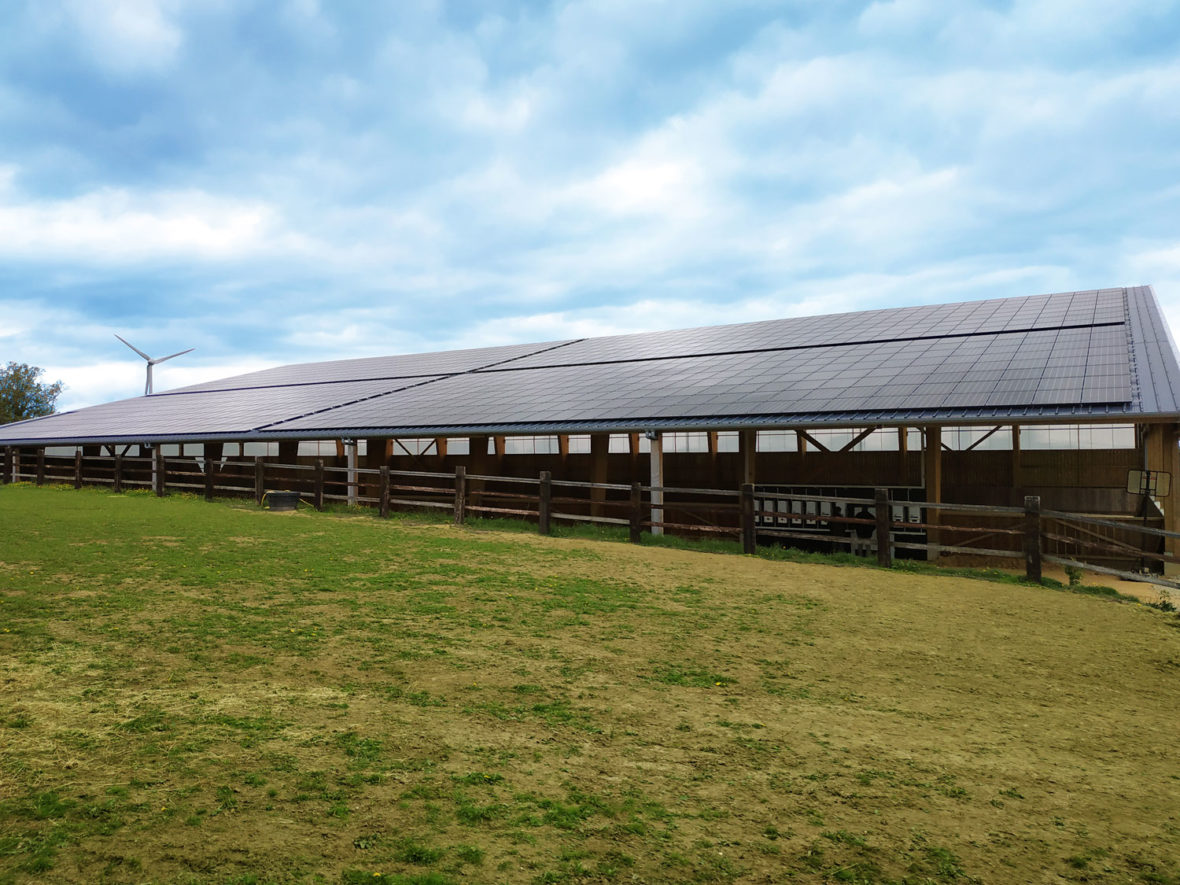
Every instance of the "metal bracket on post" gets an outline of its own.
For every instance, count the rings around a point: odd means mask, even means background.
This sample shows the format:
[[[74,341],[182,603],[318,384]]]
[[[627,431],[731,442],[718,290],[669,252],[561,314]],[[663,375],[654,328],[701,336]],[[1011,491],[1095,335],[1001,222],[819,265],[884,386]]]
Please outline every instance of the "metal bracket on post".
[[[1030,582],[1041,583],[1042,579],[1041,522],[1041,501],[1039,496],[1025,496],[1025,524],[1024,547],[1026,566],[1026,577]]]

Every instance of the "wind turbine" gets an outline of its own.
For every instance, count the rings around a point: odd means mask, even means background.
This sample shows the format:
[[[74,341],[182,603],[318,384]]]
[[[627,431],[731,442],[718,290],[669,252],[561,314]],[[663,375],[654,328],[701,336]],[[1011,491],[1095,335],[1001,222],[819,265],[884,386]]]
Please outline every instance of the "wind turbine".
[[[116,332],[115,337],[147,361],[145,395],[149,395],[153,392],[152,369],[154,365],[187,353],[195,349],[194,347],[165,357],[153,359],[120,336]]]

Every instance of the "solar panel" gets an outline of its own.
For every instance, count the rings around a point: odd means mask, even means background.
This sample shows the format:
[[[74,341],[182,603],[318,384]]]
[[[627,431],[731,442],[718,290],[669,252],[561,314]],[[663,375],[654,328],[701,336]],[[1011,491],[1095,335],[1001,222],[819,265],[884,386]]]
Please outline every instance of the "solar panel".
[[[1088,409],[1148,413],[1177,407],[1180,373],[1175,350],[1150,288],[1083,292],[882,310],[653,333],[284,366],[0,429],[0,443],[81,439],[137,439],[278,434],[337,435],[340,430],[440,427],[465,428],[556,423],[573,428],[611,420],[644,427],[658,420],[720,425],[750,415],[803,415],[835,421],[844,413],[875,414],[882,420],[993,414],[1085,415]]]

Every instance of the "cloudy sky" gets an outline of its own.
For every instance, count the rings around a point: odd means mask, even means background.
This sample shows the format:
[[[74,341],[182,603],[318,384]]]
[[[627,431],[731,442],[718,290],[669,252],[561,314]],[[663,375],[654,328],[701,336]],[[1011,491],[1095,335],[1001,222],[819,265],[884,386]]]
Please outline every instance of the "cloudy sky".
[[[779,0],[571,0],[553,3],[397,0],[0,0],[0,361],[32,362],[67,384],[59,406],[71,408],[142,393],[143,362],[112,337],[117,332],[153,355],[198,349],[157,369],[157,390],[276,364],[700,325],[837,311],[1150,283],[1180,331],[1180,3],[1169,0]]]

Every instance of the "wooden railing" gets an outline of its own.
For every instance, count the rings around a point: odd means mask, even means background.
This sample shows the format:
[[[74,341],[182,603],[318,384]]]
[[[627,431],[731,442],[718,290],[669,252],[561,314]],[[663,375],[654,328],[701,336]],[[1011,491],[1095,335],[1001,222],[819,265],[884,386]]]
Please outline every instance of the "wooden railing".
[[[383,518],[396,508],[447,510],[458,525],[473,517],[509,517],[535,521],[540,532],[548,535],[556,523],[589,523],[627,527],[630,540],[637,543],[644,532],[735,538],[749,554],[761,543],[788,542],[817,549],[860,552],[888,568],[899,551],[935,558],[946,554],[1023,561],[1027,578],[1040,582],[1044,562],[1175,588],[1180,585],[1152,573],[1179,559],[1168,547],[1179,547],[1180,533],[1164,531],[1141,519],[1088,515],[1041,509],[1039,497],[1026,498],[1024,507],[891,500],[888,489],[875,489],[872,498],[765,492],[747,484],[736,490],[667,487],[556,480],[545,470],[535,478],[472,474],[460,465],[453,473],[327,466],[321,458],[310,464],[278,464],[263,459],[223,461],[164,456],[158,447],[150,457],[94,456],[52,457],[39,449],[33,458],[8,448],[3,451],[2,481],[109,486],[116,492],[148,488],[161,497],[171,490],[202,494],[206,497],[252,497],[260,506],[268,490],[293,491],[317,511],[334,502],[375,508]],[[893,512],[903,505],[908,513],[922,515],[898,522]]]

